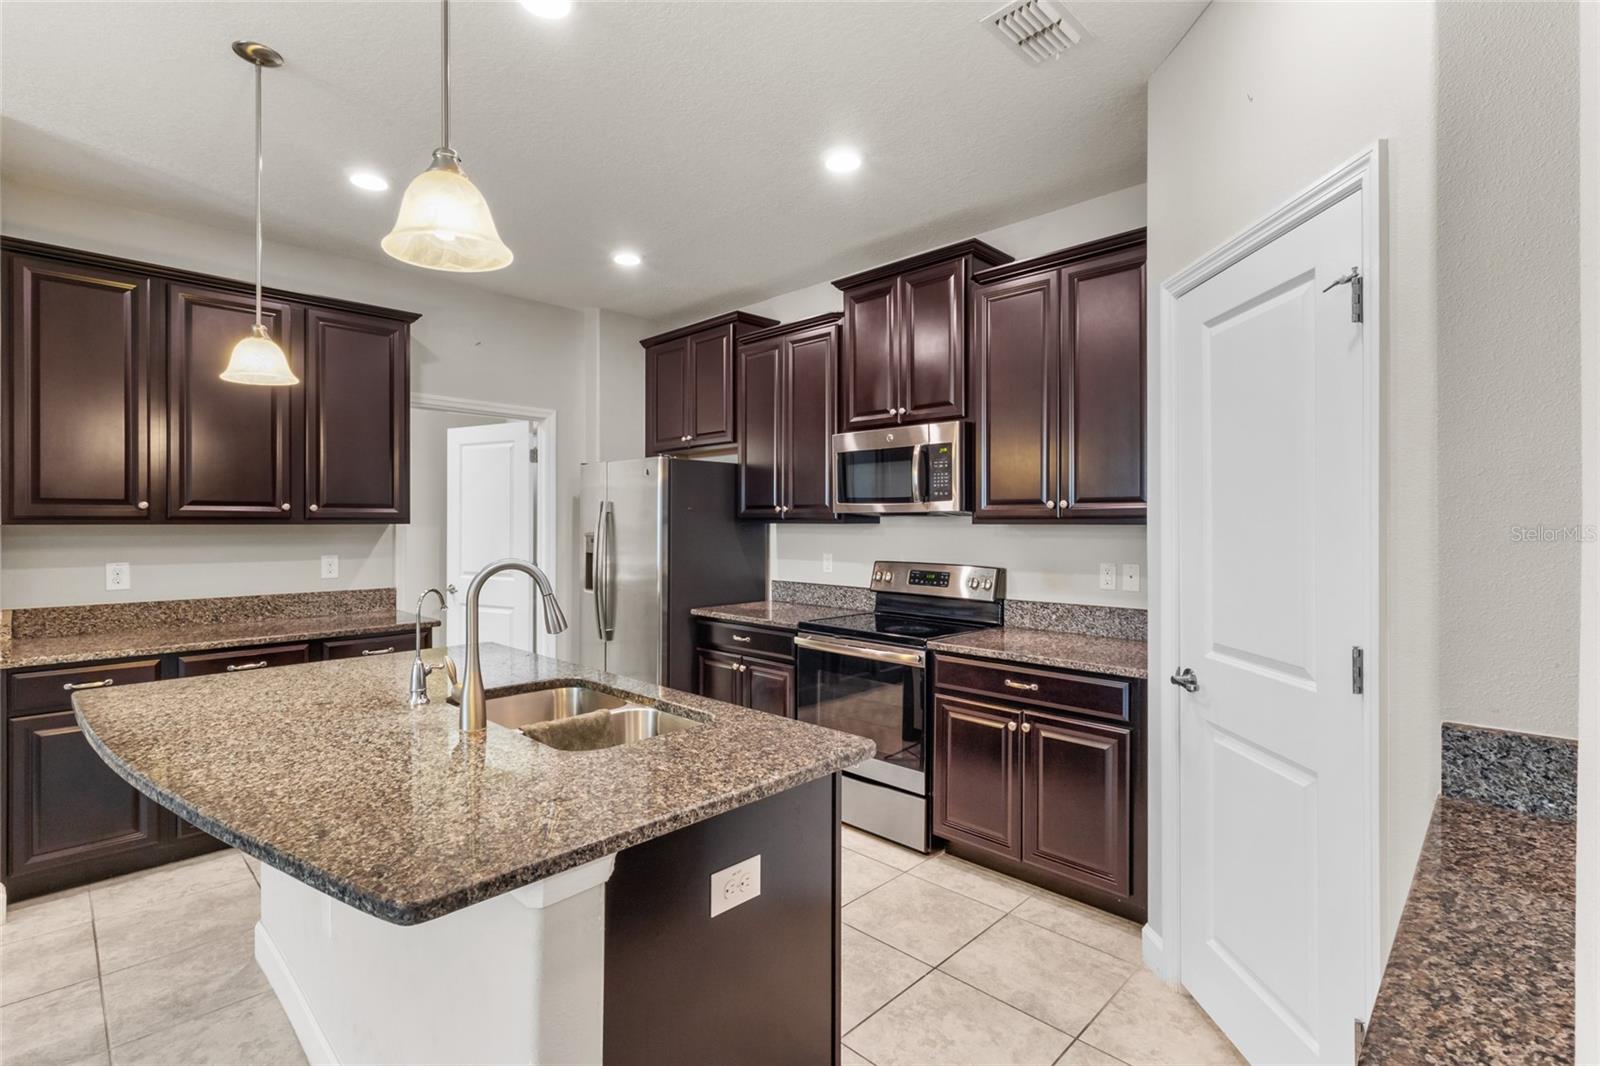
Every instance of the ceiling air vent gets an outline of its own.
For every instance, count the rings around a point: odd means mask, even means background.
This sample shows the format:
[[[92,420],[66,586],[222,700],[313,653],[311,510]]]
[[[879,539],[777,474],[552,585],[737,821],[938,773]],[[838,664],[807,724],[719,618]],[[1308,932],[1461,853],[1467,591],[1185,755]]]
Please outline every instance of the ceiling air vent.
[[[1013,51],[1036,64],[1055,59],[1079,42],[1084,34],[1083,28],[1062,8],[1051,0],[1020,0],[991,13],[984,20]]]

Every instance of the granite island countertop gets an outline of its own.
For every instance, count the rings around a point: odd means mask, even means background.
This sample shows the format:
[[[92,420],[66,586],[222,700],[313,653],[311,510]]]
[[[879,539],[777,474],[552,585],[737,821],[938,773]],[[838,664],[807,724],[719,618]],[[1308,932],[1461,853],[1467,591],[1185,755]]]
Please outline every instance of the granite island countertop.
[[[404,632],[409,647],[416,620],[414,613],[391,610],[321,616],[260,618],[232,621],[99,630],[90,632],[0,639],[0,670],[187,652]],[[439,620],[423,617],[423,628],[438,626]]]
[[[1364,1064],[1439,1062],[1462,1063],[1571,1063],[1574,1059],[1575,824],[1468,801],[1443,797],[1437,803],[1372,1014],[1360,1061]]]
[[[856,764],[874,753],[869,740],[496,645],[484,645],[481,658],[489,697],[579,682],[704,722],[704,726],[588,753],[557,751],[492,721],[482,737],[463,736],[456,727],[457,708],[444,702],[443,672],[430,677],[431,704],[412,709],[406,699],[409,657],[399,655],[294,665],[246,674],[214,675],[74,694],[77,718],[93,748],[130,784],[215,837],[356,908],[399,925],[420,923]],[[442,649],[424,653],[438,662]]]
[[[1148,648],[1146,642],[1072,633],[1003,626],[998,628],[978,630],[929,641],[928,648],[937,653],[957,654],[1012,663],[1038,665],[1131,678],[1148,678]]]
[[[849,610],[836,606],[826,606],[769,600],[735,604],[692,608],[690,613],[693,617],[793,631],[803,622],[849,614]]]

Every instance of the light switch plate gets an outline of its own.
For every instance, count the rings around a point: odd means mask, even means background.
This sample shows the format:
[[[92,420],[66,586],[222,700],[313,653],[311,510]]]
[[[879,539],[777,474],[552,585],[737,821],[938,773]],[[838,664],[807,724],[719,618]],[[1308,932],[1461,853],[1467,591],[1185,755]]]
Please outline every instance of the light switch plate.
[[[1126,591],[1139,591],[1141,587],[1141,568],[1139,564],[1125,563],[1122,567],[1122,589]]]
[[[760,895],[760,854],[710,875],[711,888],[710,916],[715,917]]]
[[[338,560],[338,556],[330,554],[321,556],[321,577],[325,579],[337,578],[339,570]]]
[[[1099,569],[1099,588],[1103,590],[1116,590],[1118,580],[1116,563],[1101,563]]]
[[[115,562],[106,564],[106,590],[111,591],[119,591],[131,589],[131,564],[127,562]]]

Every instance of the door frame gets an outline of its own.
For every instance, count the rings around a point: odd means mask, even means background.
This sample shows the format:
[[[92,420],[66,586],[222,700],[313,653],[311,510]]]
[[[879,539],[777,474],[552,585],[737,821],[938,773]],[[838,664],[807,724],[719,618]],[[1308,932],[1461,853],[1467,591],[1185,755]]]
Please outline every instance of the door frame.
[[[557,412],[546,408],[414,392],[409,398],[410,408],[479,416],[490,419],[528,421],[538,454],[537,475],[535,486],[535,552],[539,566],[546,572],[559,601],[566,596],[565,569],[559,565],[557,534]],[[403,525],[397,528],[395,548],[395,581],[397,588],[405,571],[407,548]],[[536,650],[540,655],[556,656],[556,637],[536,624]]]
[[[1149,559],[1152,564],[1150,712],[1158,727],[1149,734],[1150,780],[1160,786],[1159,798],[1151,807],[1161,830],[1152,836],[1150,868],[1159,872],[1149,912],[1160,925],[1143,927],[1143,955],[1148,966],[1167,981],[1182,984],[1180,949],[1180,704],[1177,689],[1166,680],[1179,669],[1180,607],[1177,590],[1178,557],[1176,416],[1182,401],[1177,392],[1176,337],[1177,302],[1182,296],[1348,196],[1364,195],[1362,273],[1364,281],[1363,349],[1366,390],[1362,423],[1363,459],[1368,485],[1364,541],[1367,547],[1365,680],[1362,713],[1367,835],[1364,912],[1363,1012],[1369,1014],[1377,992],[1383,961],[1380,909],[1381,817],[1381,731],[1384,701],[1382,650],[1385,642],[1382,613],[1384,551],[1382,541],[1382,377],[1387,365],[1384,324],[1387,203],[1384,184],[1386,142],[1379,140],[1242,232],[1166,280],[1160,285],[1155,361],[1159,386],[1150,394],[1150,425],[1159,427],[1160,445],[1152,453]]]

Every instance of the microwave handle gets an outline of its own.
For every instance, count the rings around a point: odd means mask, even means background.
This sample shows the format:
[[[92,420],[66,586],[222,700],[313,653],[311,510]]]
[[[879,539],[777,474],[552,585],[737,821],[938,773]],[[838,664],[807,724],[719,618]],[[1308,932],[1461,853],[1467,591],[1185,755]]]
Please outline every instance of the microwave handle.
[[[913,503],[920,503],[924,502],[922,491],[922,480],[921,473],[923,465],[925,444],[918,443],[912,446],[911,471],[911,495]]]

